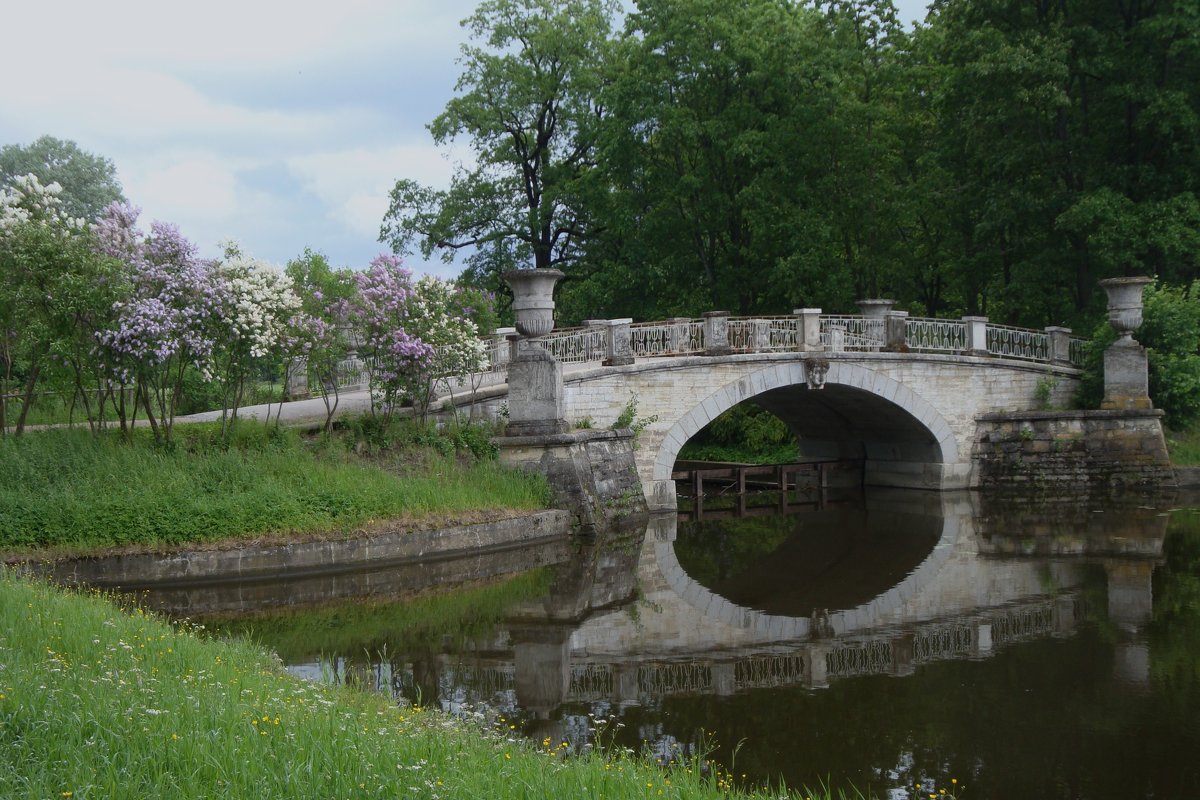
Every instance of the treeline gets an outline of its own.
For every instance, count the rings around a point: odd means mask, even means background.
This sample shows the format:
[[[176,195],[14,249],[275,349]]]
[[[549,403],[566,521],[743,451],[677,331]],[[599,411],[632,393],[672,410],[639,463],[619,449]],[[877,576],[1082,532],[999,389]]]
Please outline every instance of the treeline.
[[[849,311],[858,297],[894,297],[915,316],[985,315],[998,322],[1034,326],[1064,324],[1088,333],[1105,306],[1099,278],[1146,273],[1181,287],[1200,277],[1200,18],[1190,0],[938,0],[923,24],[906,31],[889,0],[839,0],[817,4],[774,0],[638,0],[625,16],[605,0],[487,0],[468,21],[458,92],[429,128],[439,143],[470,140],[476,160],[460,169],[446,191],[399,180],[380,237],[397,248],[449,255],[469,248],[468,275],[484,288],[503,291],[498,275],[511,267],[559,267],[568,273],[558,298],[561,322],[605,316],[650,319],[721,309],[738,314],[786,312],[797,306]]]

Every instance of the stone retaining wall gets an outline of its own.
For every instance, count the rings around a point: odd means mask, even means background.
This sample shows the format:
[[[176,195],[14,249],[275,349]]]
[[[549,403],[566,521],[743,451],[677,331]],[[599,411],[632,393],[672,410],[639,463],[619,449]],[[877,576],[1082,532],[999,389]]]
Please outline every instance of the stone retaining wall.
[[[568,535],[572,517],[567,511],[551,510],[500,521],[435,530],[382,532],[350,538],[261,545],[247,542],[228,549],[197,550],[162,553],[142,553],[80,558],[25,564],[28,571],[66,583],[137,588],[161,584],[184,585],[259,578],[289,578],[349,571],[369,566],[378,567],[410,561],[426,561],[532,545]]]
[[[1161,425],[1162,412],[1154,410],[1122,411],[1015,412],[984,415],[978,418],[978,434],[974,449],[976,476],[975,485],[985,489],[1109,491],[1123,489],[1154,491],[1177,487],[1175,474],[1169,460]]]

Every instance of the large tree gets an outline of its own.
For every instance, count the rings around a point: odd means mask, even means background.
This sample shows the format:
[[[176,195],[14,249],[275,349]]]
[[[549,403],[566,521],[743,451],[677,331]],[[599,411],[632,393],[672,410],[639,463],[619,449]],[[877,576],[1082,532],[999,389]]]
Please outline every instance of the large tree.
[[[90,221],[98,217],[110,203],[125,200],[112,162],[108,159],[80,149],[75,142],[45,135],[28,145],[11,144],[0,148],[0,187],[11,186],[16,179],[27,174],[35,174],[44,186],[57,182],[62,188],[60,195],[63,211],[71,216]]]
[[[594,222],[583,198],[590,194],[596,132],[603,113],[596,102],[614,7],[610,0],[487,0],[464,22],[472,41],[462,48],[463,71],[456,86],[457,94],[429,127],[435,141],[444,147],[464,137],[473,151],[474,164],[457,168],[448,189],[439,190],[405,179],[397,181],[379,238],[399,253],[418,245],[426,258],[437,250],[449,261],[460,249],[474,250],[468,261],[476,277],[494,285],[496,274],[510,268],[567,266],[579,256],[582,244],[594,234]]]
[[[948,177],[950,215],[961,243],[961,275],[971,309],[1021,324],[1081,323],[1096,313],[1102,301],[1096,280],[1120,274],[1153,274],[1182,283],[1196,277],[1200,235],[1200,51],[1195,3],[1172,0],[1068,0],[1014,4],[1005,0],[947,1],[935,5],[929,27],[917,35],[930,63],[939,65],[937,80],[927,84],[941,130],[935,151]]]

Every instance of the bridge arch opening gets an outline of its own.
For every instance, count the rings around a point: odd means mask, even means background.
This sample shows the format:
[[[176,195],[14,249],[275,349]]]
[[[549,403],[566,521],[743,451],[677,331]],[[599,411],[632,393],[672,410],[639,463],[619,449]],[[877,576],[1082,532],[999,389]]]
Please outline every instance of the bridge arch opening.
[[[725,386],[696,403],[678,418],[666,433],[654,460],[653,480],[669,481],[683,446],[723,413],[748,400],[783,421],[797,438],[800,460],[831,460],[860,459],[863,463],[863,483],[872,486],[942,489],[946,465],[960,462],[958,444],[948,423],[928,402],[895,380],[855,364],[837,363],[830,365],[823,384],[809,385],[806,362],[768,367]]]

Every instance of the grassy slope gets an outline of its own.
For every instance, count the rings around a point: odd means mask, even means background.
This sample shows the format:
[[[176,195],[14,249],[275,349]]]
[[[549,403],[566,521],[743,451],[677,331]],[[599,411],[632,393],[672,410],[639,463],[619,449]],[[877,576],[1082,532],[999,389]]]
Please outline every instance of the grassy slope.
[[[453,457],[424,453],[421,469],[402,476],[348,455],[344,447],[331,446],[318,451],[305,445],[295,433],[257,426],[228,449],[214,445],[189,427],[193,447],[167,452],[146,442],[123,443],[112,437],[94,437],[82,430],[50,430],[0,440],[0,550],[26,550],[38,548],[90,549],[129,545],[171,545],[277,533],[345,531],[385,518],[412,518],[495,509],[534,509],[547,507],[548,495],[543,481],[501,468],[496,462],[483,460],[464,467]]]
[[[317,686],[285,674],[271,655],[249,644],[206,641],[143,614],[124,614],[104,599],[67,593],[0,574],[0,768],[0,798],[293,798],[412,797],[435,798],[696,798],[729,796],[728,775],[701,776],[693,764],[665,770],[623,753],[606,760],[593,754],[564,760],[557,742],[539,747],[436,713],[397,708],[382,696]]]

